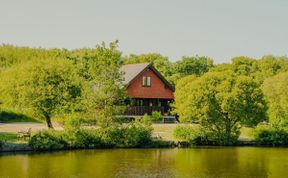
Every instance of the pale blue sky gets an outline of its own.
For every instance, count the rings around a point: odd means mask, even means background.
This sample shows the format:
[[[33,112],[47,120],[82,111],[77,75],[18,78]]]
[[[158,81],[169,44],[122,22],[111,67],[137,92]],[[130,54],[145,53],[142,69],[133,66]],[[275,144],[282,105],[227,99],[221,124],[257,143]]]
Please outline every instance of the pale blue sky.
[[[183,56],[193,56],[197,54],[212,57],[216,63],[229,61],[231,57],[242,55],[254,57],[260,57],[267,54],[288,55],[288,0],[176,0],[109,0],[103,1],[93,0],[0,0],[0,43],[38,47],[61,47],[71,49],[85,47],[93,47],[103,41],[109,42],[117,39],[121,41],[119,49],[125,54],[156,52],[168,57],[173,61],[179,60]]]

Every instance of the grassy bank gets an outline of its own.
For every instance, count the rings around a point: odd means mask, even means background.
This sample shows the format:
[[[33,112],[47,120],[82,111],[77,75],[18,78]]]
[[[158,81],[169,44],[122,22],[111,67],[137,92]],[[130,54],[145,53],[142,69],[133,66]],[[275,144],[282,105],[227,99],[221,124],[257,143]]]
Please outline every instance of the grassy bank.
[[[152,124],[153,129],[153,135],[157,137],[157,136],[163,139],[163,140],[170,141],[181,141],[179,140],[174,138],[173,134],[174,130],[177,126],[182,125],[180,124]],[[245,141],[243,142],[249,141],[253,141],[254,139],[253,132],[253,128],[243,127],[241,129],[241,133],[239,139],[239,141]],[[197,125],[195,124],[191,124],[192,127]]]
[[[0,123],[7,123],[24,122],[35,122],[40,123],[40,121],[26,115],[20,113],[16,113],[12,111],[4,110],[0,110]]]
[[[0,141],[5,142],[16,142],[17,141],[17,137],[16,133],[0,133]]]

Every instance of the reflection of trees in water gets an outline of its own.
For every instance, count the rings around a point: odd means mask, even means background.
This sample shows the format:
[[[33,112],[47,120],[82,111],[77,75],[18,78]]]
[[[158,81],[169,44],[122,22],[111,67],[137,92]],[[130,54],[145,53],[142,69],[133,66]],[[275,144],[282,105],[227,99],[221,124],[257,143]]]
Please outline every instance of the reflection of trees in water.
[[[88,150],[68,151],[39,154],[22,154],[6,156],[0,156],[0,177],[45,177],[49,178],[62,177],[148,177],[235,177],[285,177],[288,164],[288,157],[286,157],[288,149],[275,148],[237,147],[222,147],[201,148],[200,147],[189,149],[122,149],[100,150]]]
[[[29,173],[30,171],[29,177],[36,177],[42,174],[37,174],[35,170],[40,170],[47,177],[53,178],[58,176],[63,177],[75,176],[84,177],[95,177],[96,175],[100,177],[164,177],[168,177],[172,176],[170,167],[172,158],[170,155],[171,149],[113,149],[109,150],[86,150],[80,151],[60,152],[56,153],[39,155],[37,162],[42,164],[35,164],[36,162],[31,158],[29,163]]]
[[[264,159],[266,159],[257,155],[254,157],[250,157],[245,151],[246,148],[223,148],[217,147],[219,148],[204,148],[186,149],[178,153],[175,157],[175,168],[179,174],[192,176],[199,177],[267,177],[267,163]],[[251,150],[247,150],[247,152],[251,152]],[[253,152],[249,154],[254,154]]]

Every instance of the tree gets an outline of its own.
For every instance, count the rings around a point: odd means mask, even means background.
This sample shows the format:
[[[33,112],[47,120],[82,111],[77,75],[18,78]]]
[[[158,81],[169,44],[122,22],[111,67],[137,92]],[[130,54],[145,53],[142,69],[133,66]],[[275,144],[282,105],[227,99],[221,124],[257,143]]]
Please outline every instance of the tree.
[[[261,83],[263,83],[265,79],[276,75],[280,73],[282,73],[288,71],[288,58],[286,57],[265,56],[264,56],[259,60],[257,60],[257,64],[256,65],[255,70],[253,73],[253,77],[258,81]]]
[[[288,61],[287,57],[264,56],[263,56],[261,59],[257,60],[252,58],[246,57],[236,57],[232,59],[232,67],[233,73],[237,74],[238,75],[244,75],[252,77],[256,81],[262,84],[265,79],[273,76],[283,72],[288,71]]]
[[[13,107],[26,112],[30,113],[35,116],[46,120],[47,125],[49,128],[53,128],[51,120],[52,117],[58,115],[71,112],[78,109],[82,98],[85,93],[84,88],[85,88],[85,84],[82,79],[77,73],[77,71],[70,61],[63,59],[55,59],[45,60],[37,59],[26,63],[14,66],[4,71],[1,75],[0,85],[1,97],[3,100],[3,104],[9,107]]]
[[[269,121],[272,125],[273,126],[277,128],[282,127],[287,127],[288,125],[288,92],[287,94],[288,88],[288,72],[284,73],[282,73],[270,78],[266,79],[263,84],[262,88],[265,95],[268,101],[268,105],[269,107],[268,111],[269,115]]]
[[[176,62],[173,67],[173,74],[172,79],[174,83],[178,83],[176,81],[180,80],[179,79],[188,75],[195,75],[198,77],[202,75],[207,72],[212,66],[213,68],[213,60],[207,57],[200,57],[196,56],[198,57],[183,57],[182,60]]]
[[[68,55],[69,51],[65,49],[49,49],[38,48],[20,47],[9,45],[1,45],[0,48],[0,72],[14,65],[27,62],[36,58],[42,59],[60,58],[64,58]]]
[[[117,50],[118,42],[111,42],[107,48],[106,44],[98,45],[94,48],[90,49],[86,48],[73,51],[69,57],[76,65],[81,76],[88,82],[91,87],[91,89],[86,100],[87,108],[88,108],[87,112],[91,114],[90,118],[96,119],[98,124],[104,127],[106,127],[113,123],[113,119],[115,115],[119,115],[123,112],[124,108],[124,101],[126,97],[125,89],[122,84],[123,79],[123,75],[120,71],[120,67],[123,65],[123,60],[121,56],[121,52]]]
[[[189,120],[198,123],[209,132],[213,132],[215,139],[219,140],[219,144],[230,144],[238,138],[239,134],[240,125],[254,126],[265,119],[265,115],[266,107],[262,92],[258,84],[249,77],[245,76],[235,76],[231,73],[217,72],[209,72],[198,78],[193,78],[195,77],[181,79],[176,87],[175,102],[175,111],[180,115],[180,121],[185,121]],[[189,83],[184,80],[190,80]]]
[[[184,77],[177,83],[175,93],[174,92],[175,100],[176,102],[172,106],[176,108],[172,111],[176,114],[180,115],[181,122],[187,122],[191,121],[191,116],[193,111],[191,109],[187,109],[189,108],[189,102],[187,102],[187,95],[191,93],[192,88],[191,86],[193,83],[197,78],[195,75],[190,75],[185,77]]]

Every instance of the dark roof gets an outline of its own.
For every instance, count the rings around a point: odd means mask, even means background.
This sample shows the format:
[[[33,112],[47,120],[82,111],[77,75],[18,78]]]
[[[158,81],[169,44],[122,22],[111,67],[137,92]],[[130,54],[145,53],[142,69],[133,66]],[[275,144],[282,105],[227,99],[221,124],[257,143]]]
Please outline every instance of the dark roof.
[[[120,71],[124,72],[124,81],[123,83],[129,86],[137,77],[138,76],[142,73],[148,68],[149,68],[163,81],[165,85],[173,91],[175,90],[173,86],[160,74],[160,72],[155,69],[152,64],[146,63],[140,63],[136,64],[131,64],[123,65],[120,69]]]

